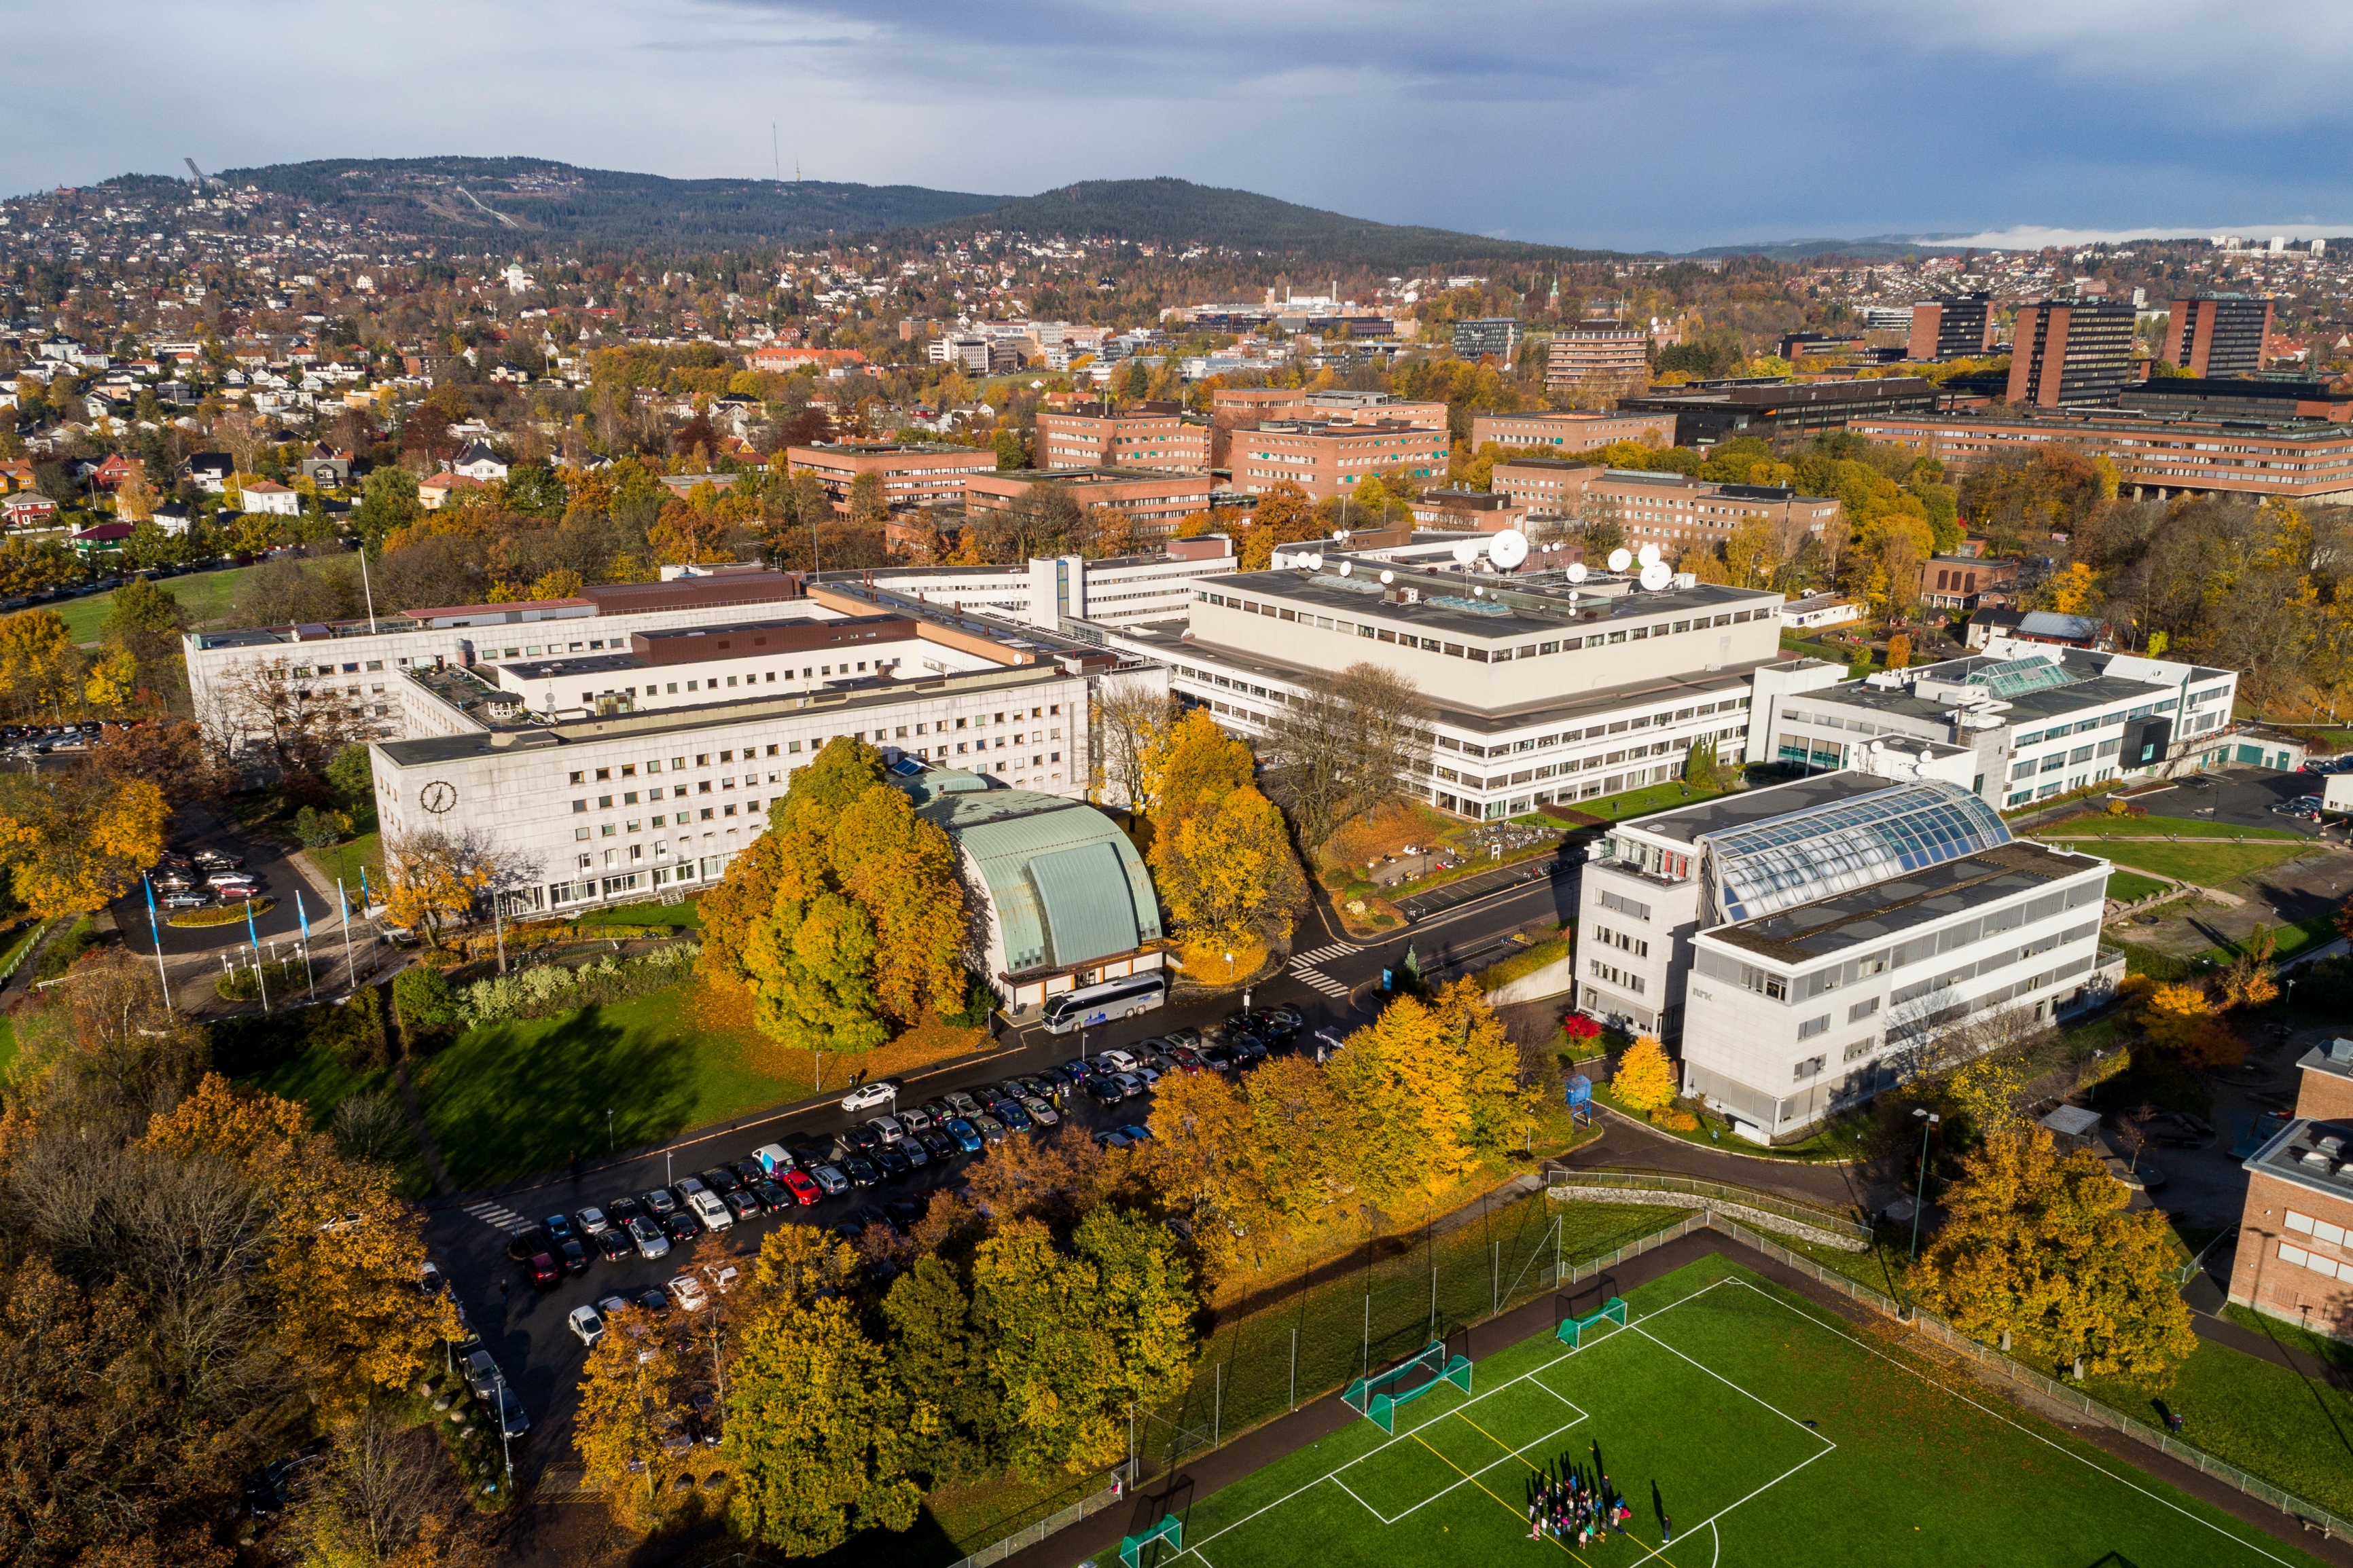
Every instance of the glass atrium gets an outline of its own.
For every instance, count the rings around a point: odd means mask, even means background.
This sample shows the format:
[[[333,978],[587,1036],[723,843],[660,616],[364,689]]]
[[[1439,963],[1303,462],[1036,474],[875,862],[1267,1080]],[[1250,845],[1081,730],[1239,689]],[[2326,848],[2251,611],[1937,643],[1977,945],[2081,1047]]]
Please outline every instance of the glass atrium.
[[[1740,922],[2010,842],[2011,837],[1996,811],[1970,792],[1938,781],[1898,785],[1856,799],[1834,803],[1709,837],[1721,920]]]

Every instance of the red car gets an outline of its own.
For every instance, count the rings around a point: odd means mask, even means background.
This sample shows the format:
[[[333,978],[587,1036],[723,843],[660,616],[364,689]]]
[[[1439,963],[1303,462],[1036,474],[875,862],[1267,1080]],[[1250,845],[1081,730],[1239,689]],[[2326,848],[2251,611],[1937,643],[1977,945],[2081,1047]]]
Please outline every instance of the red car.
[[[821,1201],[823,1194],[815,1182],[802,1172],[793,1169],[786,1169],[778,1172],[773,1179],[785,1188],[797,1203],[804,1206],[813,1205]]]
[[[552,1288],[558,1282],[560,1276],[558,1267],[552,1255],[545,1252],[533,1254],[528,1260],[527,1267],[532,1283],[539,1288]]]

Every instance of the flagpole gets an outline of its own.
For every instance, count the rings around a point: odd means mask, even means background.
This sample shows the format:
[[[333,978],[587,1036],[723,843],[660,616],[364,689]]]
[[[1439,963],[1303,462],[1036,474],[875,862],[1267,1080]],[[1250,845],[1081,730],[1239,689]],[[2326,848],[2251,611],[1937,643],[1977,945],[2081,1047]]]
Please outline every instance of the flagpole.
[[[349,990],[356,991],[356,973],[352,949],[347,900],[343,879],[338,877],[338,903],[346,950],[347,981]]]
[[[142,871],[142,878],[151,920],[151,934],[153,939],[159,974],[159,984],[168,1014],[175,1012],[169,991],[168,976],[160,938],[160,922],[153,887],[146,872]]]
[[[311,937],[300,888],[295,890],[295,899],[302,938],[301,951],[304,963],[311,1000],[315,1004],[316,996],[315,972],[312,966],[309,952]]]
[[[245,902],[248,918],[249,939],[255,954],[258,985],[266,1016],[269,1011],[264,961],[259,944],[253,910],[253,899],[249,891]]]

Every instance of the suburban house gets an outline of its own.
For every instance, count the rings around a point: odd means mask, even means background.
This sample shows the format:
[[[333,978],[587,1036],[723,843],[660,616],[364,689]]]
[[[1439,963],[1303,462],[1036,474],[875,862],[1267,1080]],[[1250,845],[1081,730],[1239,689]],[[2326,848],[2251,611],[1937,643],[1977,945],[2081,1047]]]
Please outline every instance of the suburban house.
[[[53,521],[58,510],[57,503],[38,491],[26,490],[0,498],[0,517],[8,528],[45,526]]]
[[[418,487],[420,502],[425,510],[438,510],[458,491],[469,489],[478,489],[483,487],[483,481],[468,475],[449,471],[433,475],[421,481]]]
[[[242,510],[247,514],[263,513],[288,516],[298,515],[301,510],[301,493],[290,488],[266,479],[257,479],[242,486],[240,490]]]
[[[471,441],[459,449],[451,464],[451,471],[480,482],[504,479],[508,476],[509,465],[488,445],[480,441]]]
[[[180,478],[195,484],[199,489],[211,494],[222,494],[235,470],[234,459],[227,454],[220,452],[204,452],[190,455],[181,462],[178,472]]]

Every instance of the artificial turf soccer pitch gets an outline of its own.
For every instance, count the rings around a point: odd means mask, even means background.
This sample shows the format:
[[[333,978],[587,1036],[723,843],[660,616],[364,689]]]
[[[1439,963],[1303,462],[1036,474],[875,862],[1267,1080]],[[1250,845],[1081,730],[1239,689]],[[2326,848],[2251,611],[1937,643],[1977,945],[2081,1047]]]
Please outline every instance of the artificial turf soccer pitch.
[[[2314,1564],[2316,1560],[1969,1385],[1948,1389],[1857,1334],[1844,1321],[1723,1258],[1707,1258],[1629,1294],[1629,1326],[1599,1325],[1574,1352],[1544,1332],[1477,1363],[1469,1396],[1444,1384],[1396,1408],[1394,1436],[1365,1418],[1201,1500],[1173,1499],[1185,1544],[1145,1546],[1140,1568],[1261,1568],[1572,1562],[1583,1564],[1790,1564],[1821,1568],[2046,1564],[2065,1568]],[[1591,1477],[1597,1464],[1635,1509],[1629,1532],[1589,1546],[1529,1535],[1531,1485],[1571,1463]],[[1672,1521],[1672,1543],[1662,1544],[1662,1514]]]

